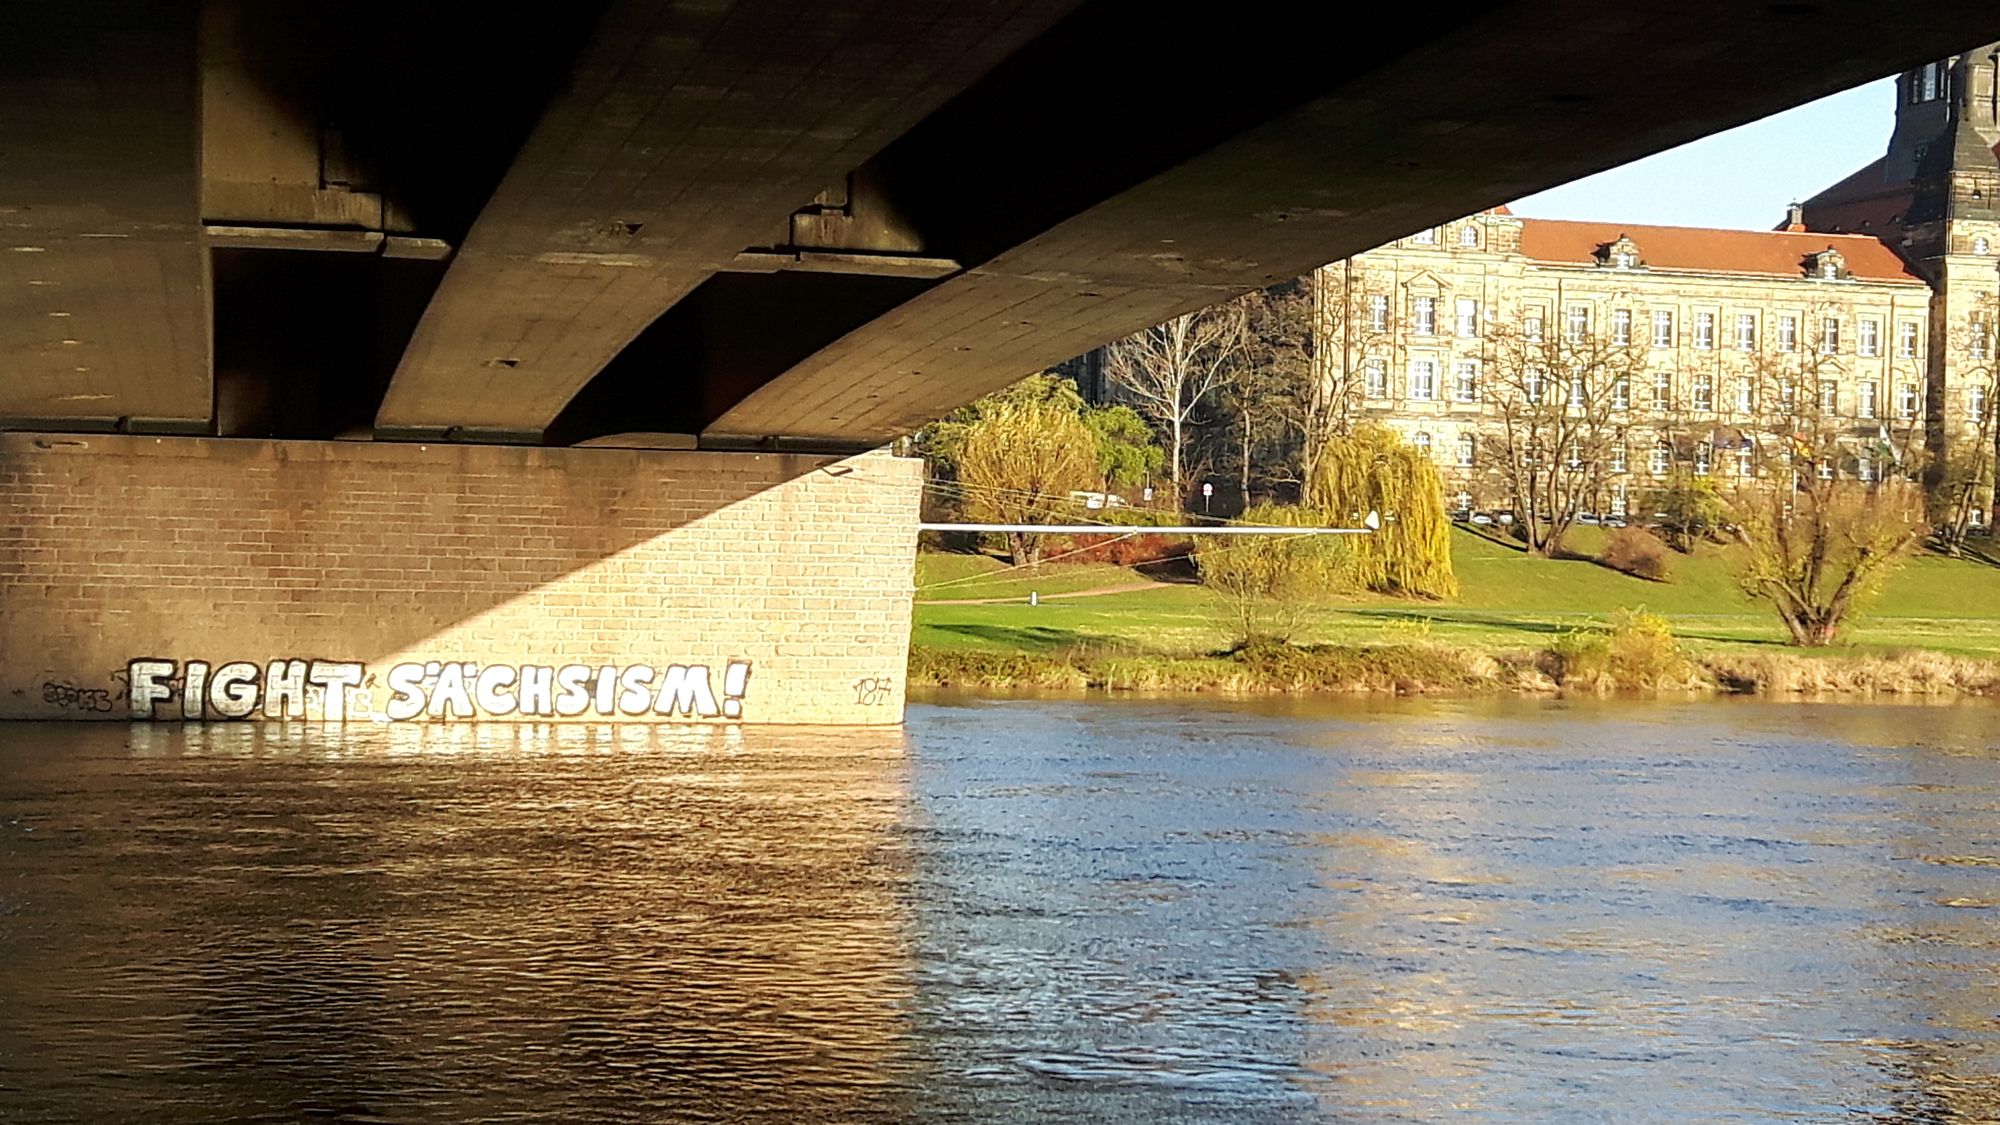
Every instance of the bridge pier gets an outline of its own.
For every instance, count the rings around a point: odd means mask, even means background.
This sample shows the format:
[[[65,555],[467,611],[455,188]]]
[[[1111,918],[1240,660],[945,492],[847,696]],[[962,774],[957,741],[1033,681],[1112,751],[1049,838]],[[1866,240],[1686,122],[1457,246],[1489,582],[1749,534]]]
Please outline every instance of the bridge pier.
[[[919,463],[878,452],[844,458],[782,454],[0,433],[0,719],[55,719],[631,722],[892,724],[901,721],[920,481]]]

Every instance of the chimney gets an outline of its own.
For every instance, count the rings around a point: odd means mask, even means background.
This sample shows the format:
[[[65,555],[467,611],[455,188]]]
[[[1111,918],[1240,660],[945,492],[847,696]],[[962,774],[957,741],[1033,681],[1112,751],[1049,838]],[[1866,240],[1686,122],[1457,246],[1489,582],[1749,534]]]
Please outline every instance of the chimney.
[[[1803,219],[1803,208],[1802,203],[1795,201],[1788,206],[1786,224],[1782,229],[1788,232],[1802,232],[1807,229]]]

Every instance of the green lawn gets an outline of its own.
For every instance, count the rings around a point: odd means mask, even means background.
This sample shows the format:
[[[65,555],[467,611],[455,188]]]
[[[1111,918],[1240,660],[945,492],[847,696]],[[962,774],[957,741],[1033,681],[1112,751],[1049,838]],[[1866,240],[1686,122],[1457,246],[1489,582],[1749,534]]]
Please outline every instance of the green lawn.
[[[1697,651],[1779,644],[1783,633],[1769,609],[1743,599],[1730,575],[1728,550],[1710,546],[1694,557],[1674,555],[1672,581],[1652,584],[1585,561],[1536,559],[1463,529],[1454,531],[1454,557],[1462,594],[1450,602],[1411,602],[1366,595],[1342,601],[1318,612],[1300,641],[1363,643],[1422,637],[1488,649],[1537,649],[1564,630],[1605,620],[1616,609],[1641,606],[1669,617],[1678,635]],[[1033,576],[1017,571],[983,582],[922,590],[935,583],[1000,569],[996,560],[961,555],[924,555],[919,558],[914,641],[928,647],[1053,651],[1079,644],[1166,653],[1196,653],[1224,647],[1231,637],[1218,601],[1195,585],[1066,600],[985,605],[925,605],[927,598],[1001,597],[1113,586],[1138,580],[1129,570],[1097,564],[1072,567],[1056,564]],[[1973,656],[2000,656],[2000,567],[1921,554],[1896,575],[1847,636],[1853,652],[1917,647]],[[1598,547],[1597,529],[1585,528],[1573,538],[1572,548],[1587,552]]]

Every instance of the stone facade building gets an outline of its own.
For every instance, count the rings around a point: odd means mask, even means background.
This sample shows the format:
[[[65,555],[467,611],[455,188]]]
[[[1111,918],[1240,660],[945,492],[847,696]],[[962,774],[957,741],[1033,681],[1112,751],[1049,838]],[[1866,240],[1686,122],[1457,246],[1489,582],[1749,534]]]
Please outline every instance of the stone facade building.
[[[1315,372],[1319,386],[1432,452],[1460,509],[1506,508],[1515,486],[1492,459],[1491,443],[1509,441],[1508,400],[1542,395],[1541,372],[1519,370],[1525,356],[1553,353],[1558,340],[1574,351],[1621,356],[1601,387],[1585,388],[1583,373],[1550,374],[1549,396],[1606,399],[1606,440],[1592,447],[1607,460],[1591,508],[1618,515],[1678,470],[1728,483],[1768,471],[1770,445],[1802,403],[1837,434],[1842,455],[1824,459],[1816,471],[1868,481],[1924,464],[1934,483],[1953,466],[1979,461],[1982,476],[1994,438],[1994,328],[2000,293],[2000,99],[1995,45],[1915,69],[1900,78],[1896,129],[1886,156],[1793,209],[1777,230],[1736,231],[1522,218],[1500,208],[1425,231],[1317,271]]]

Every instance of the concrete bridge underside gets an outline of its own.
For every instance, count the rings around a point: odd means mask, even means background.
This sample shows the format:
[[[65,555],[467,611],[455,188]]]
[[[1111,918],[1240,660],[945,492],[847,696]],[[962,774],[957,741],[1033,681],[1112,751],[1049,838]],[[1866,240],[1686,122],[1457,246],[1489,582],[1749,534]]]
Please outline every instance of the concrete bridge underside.
[[[471,12],[373,0],[327,5],[72,0],[0,10],[0,427],[19,429],[564,445],[605,440],[714,448],[846,450],[875,446],[995,387],[1144,326],[1437,223],[1996,37],[2000,16],[1980,0],[1929,3],[1543,0],[1164,18],[1156,5],[1097,0],[723,0],[702,4],[631,0]]]

